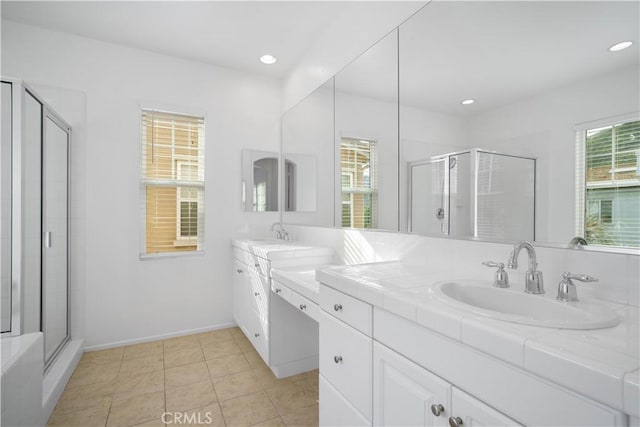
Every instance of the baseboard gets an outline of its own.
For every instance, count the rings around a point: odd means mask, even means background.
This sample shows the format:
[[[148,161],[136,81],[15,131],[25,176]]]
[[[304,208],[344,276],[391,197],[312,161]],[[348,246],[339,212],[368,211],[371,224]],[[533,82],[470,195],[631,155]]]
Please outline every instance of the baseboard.
[[[71,340],[65,346],[54,362],[47,371],[43,379],[43,392],[42,413],[44,420],[43,426],[45,425],[56,405],[83,354],[83,340]]]
[[[124,346],[137,344],[160,340],[199,333],[238,326],[233,322],[200,328],[192,329],[151,336],[102,344],[84,347],[84,351],[94,351],[107,349]]]
[[[275,366],[271,366],[271,369],[276,377],[279,379],[291,376],[316,369],[318,369],[319,365],[319,356],[317,355],[306,358],[288,362]]]

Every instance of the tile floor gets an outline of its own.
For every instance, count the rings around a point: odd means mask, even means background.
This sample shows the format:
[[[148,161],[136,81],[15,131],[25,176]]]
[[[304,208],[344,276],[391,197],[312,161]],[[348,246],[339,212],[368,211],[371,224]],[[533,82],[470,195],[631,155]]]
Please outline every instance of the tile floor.
[[[48,426],[163,426],[162,414],[168,412],[165,418],[166,425],[259,426],[318,426],[318,370],[278,380],[264,363],[249,341],[237,327],[124,347],[85,353],[75,371],[48,422]]]

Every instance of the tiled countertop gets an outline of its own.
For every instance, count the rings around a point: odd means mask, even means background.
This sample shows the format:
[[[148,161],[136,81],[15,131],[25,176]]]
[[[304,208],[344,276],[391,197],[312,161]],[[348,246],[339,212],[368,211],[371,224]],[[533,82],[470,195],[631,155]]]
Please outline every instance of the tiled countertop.
[[[314,257],[329,256],[333,255],[333,249],[329,248],[302,245],[295,242],[269,239],[259,240],[254,240],[234,239],[231,244],[238,248],[242,249],[262,258],[272,260],[288,258],[307,257]]]
[[[306,266],[283,268],[272,268],[271,273],[272,279],[286,286],[315,303],[318,303],[319,293],[319,283],[315,278],[316,269],[323,268],[328,268],[336,265],[326,265],[322,266]]]
[[[439,271],[401,262],[386,262],[319,269],[316,273],[317,280],[333,288],[412,321],[521,368],[616,409],[635,416],[640,416],[638,399],[639,394],[639,320],[637,307],[608,303],[620,316],[621,322],[616,327],[594,330],[568,330],[537,327],[494,320],[450,307],[435,299],[428,290],[434,283],[444,280],[456,280],[449,271]],[[533,297],[555,298],[555,289],[548,285],[547,294]]]

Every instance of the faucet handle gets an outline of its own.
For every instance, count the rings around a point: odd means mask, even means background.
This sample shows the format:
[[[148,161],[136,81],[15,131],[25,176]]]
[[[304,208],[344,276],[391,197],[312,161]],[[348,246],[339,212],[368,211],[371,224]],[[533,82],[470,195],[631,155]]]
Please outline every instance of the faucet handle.
[[[561,301],[566,302],[570,301],[575,302],[579,300],[577,294],[576,287],[572,280],[577,280],[583,282],[596,282],[599,280],[597,278],[592,276],[581,274],[573,274],[569,272],[564,272],[562,276],[563,278],[558,286],[558,294],[556,298]]]
[[[583,282],[597,282],[600,280],[599,279],[593,276],[591,276],[583,274],[573,274],[569,272],[564,272],[562,276],[564,278],[562,279],[577,280]]]
[[[505,264],[500,262],[484,261],[482,264],[489,267],[494,267],[498,269],[495,273],[494,279],[493,286],[500,288],[508,288],[509,284],[508,273],[504,270]]]

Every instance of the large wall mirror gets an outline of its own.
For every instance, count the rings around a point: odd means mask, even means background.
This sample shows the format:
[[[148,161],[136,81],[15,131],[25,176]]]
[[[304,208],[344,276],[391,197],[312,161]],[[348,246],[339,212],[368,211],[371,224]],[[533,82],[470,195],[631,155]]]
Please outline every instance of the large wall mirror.
[[[432,2],[399,28],[400,139],[401,215],[403,230],[424,234],[479,238],[486,240],[512,240],[527,239],[568,244],[574,236],[585,237],[589,244],[622,247],[640,247],[640,141],[638,65],[639,4],[635,2]],[[613,52],[608,48],[627,39],[635,42],[629,49]]]
[[[281,183],[284,195],[282,202],[282,221],[288,223],[324,226],[333,226],[334,186],[334,163],[333,140],[334,112],[334,79],[332,78],[283,115],[282,124],[283,179]]]

